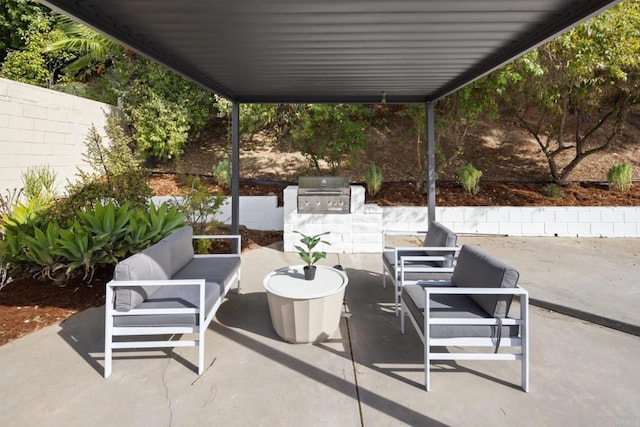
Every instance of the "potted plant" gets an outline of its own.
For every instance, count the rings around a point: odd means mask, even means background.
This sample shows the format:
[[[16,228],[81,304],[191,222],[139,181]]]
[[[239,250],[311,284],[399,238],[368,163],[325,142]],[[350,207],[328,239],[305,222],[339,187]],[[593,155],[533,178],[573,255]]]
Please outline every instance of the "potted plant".
[[[331,233],[327,232],[321,233],[313,236],[309,236],[294,230],[295,233],[300,234],[301,238],[300,241],[303,246],[297,245],[295,247],[300,257],[306,264],[304,267],[305,280],[314,280],[316,268],[315,263],[321,259],[326,258],[326,252],[322,251],[316,251],[312,250],[320,243],[323,243],[327,245],[331,244],[320,237]]]

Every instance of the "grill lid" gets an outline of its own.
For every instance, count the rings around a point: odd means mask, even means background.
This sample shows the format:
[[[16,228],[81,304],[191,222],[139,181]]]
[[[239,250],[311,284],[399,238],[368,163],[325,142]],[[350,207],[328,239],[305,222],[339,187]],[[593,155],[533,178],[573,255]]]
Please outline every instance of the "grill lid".
[[[344,194],[350,192],[349,181],[346,177],[324,176],[308,176],[306,177],[300,177],[298,183],[299,194],[329,194],[327,195]]]
[[[349,181],[346,177],[326,176],[308,176],[306,177],[299,177],[298,184],[299,188],[338,188],[349,187]]]

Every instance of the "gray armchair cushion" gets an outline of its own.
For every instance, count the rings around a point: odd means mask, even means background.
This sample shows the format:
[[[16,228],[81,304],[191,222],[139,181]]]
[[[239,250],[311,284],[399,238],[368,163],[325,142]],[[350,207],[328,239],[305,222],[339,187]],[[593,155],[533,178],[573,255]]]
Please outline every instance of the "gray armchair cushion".
[[[169,245],[162,243],[158,243],[137,254],[131,256],[117,264],[114,271],[114,280],[120,281],[143,280],[165,280],[169,279],[170,254]],[[122,287],[115,290],[115,309],[118,311],[127,311],[136,307],[155,293],[159,287],[156,286],[134,286],[130,287]]]
[[[513,268],[491,256],[482,252],[472,245],[464,245],[459,254],[456,267],[452,276],[451,280],[454,285],[460,287],[501,288],[512,288],[516,286],[520,274]],[[471,298],[491,316],[503,319],[508,313],[513,297],[512,295],[472,295]]]
[[[435,221],[429,225],[429,228],[423,244],[424,247],[455,247],[457,243],[457,235],[439,222]],[[428,251],[427,254],[433,256],[446,256],[449,258],[440,264],[441,267],[451,267],[453,263],[454,251],[449,252],[435,251]]]
[[[458,295],[438,294],[431,296],[430,313],[430,318],[453,318],[476,319],[487,318],[487,312],[467,295]],[[431,325],[430,330],[430,337],[435,338],[471,337],[490,338],[496,336],[497,326],[489,325]],[[425,287],[419,285],[405,285],[403,289],[403,300],[424,334]],[[502,326],[502,337],[517,337],[519,333],[518,325]]]
[[[192,241],[193,241],[193,230],[191,226],[185,226],[173,232],[160,241],[169,245],[170,255],[169,275],[172,276],[181,269],[193,258],[194,252]]]
[[[190,285],[184,286],[164,286],[156,292],[148,299],[141,303],[137,308],[144,309],[175,308],[196,308],[199,304],[199,287]],[[119,327],[169,327],[182,326],[189,327],[199,325],[199,319],[198,314],[193,314],[163,314],[123,316],[114,316],[114,326]],[[221,292],[221,285],[217,283],[205,283],[205,313],[209,313],[214,304],[220,298]]]

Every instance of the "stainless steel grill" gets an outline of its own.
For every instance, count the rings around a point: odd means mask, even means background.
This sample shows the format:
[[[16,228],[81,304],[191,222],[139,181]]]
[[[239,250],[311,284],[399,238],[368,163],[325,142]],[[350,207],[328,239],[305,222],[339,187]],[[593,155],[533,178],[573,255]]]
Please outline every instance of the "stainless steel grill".
[[[325,214],[329,213],[338,214],[346,214],[350,213],[350,189],[349,180],[345,177],[300,177],[298,183],[298,213],[318,213]]]

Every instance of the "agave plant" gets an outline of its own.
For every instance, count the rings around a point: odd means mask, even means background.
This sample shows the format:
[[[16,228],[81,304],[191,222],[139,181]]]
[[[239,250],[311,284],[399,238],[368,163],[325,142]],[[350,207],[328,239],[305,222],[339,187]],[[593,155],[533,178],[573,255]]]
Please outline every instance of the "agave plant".
[[[76,221],[69,229],[60,229],[60,236],[57,242],[57,246],[52,252],[63,259],[62,263],[56,269],[65,268],[65,275],[68,277],[72,276],[76,270],[82,268],[83,274],[83,280],[91,281],[97,265],[104,264],[116,264],[117,258],[112,254],[108,253],[105,249],[109,242],[107,236],[94,236]]]
[[[129,204],[125,203],[121,207],[116,209],[115,204],[111,201],[105,205],[97,204],[93,211],[85,212],[78,212],[79,220],[79,225],[88,231],[96,241],[104,242],[103,250],[110,256],[115,259],[125,257],[128,251],[128,246],[126,243],[126,236],[129,231],[128,225],[134,213],[129,210]]]

